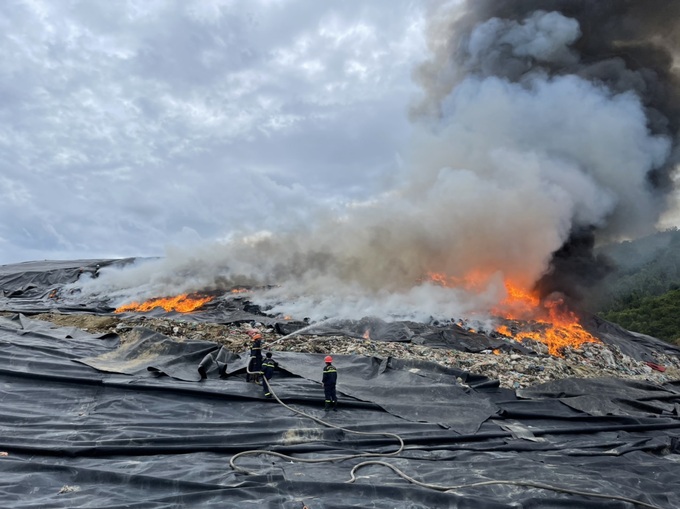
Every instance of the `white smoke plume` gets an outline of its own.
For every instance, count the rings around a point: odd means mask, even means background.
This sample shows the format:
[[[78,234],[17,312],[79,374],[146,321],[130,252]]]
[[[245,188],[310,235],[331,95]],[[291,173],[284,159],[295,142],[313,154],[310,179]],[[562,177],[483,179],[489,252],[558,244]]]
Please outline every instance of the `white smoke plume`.
[[[386,319],[485,318],[506,296],[505,281],[529,290],[550,271],[554,254],[570,242],[575,231],[595,231],[599,239],[641,236],[650,232],[667,204],[649,178],[670,165],[675,143],[672,130],[651,130],[650,105],[634,88],[592,77],[593,61],[583,64],[583,30],[579,18],[553,10],[512,11],[513,17],[482,16],[489,2],[446,6],[434,13],[430,29],[432,57],[416,73],[425,93],[412,112],[418,132],[397,185],[369,202],[349,205],[341,214],[321,218],[314,224],[297,226],[284,233],[252,235],[227,242],[168,252],[162,260],[152,260],[121,270],[103,270],[100,278],[82,283],[84,293],[109,295],[115,303],[194,291],[231,288],[238,285],[273,286],[253,293],[253,301],[275,312],[301,319],[381,317]],[[437,285],[430,275],[445,274],[447,286]],[[619,61],[615,62],[628,76],[633,72]]]

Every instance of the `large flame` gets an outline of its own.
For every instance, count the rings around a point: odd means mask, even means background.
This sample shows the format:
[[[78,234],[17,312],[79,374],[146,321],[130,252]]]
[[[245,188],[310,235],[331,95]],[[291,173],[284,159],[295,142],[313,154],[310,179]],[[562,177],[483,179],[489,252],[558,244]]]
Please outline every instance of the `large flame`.
[[[541,301],[534,295],[520,291],[506,283],[508,291],[506,314],[496,313],[506,319],[526,319],[528,311],[533,308],[533,315],[532,320],[535,325],[531,331],[522,331],[514,332],[506,327],[499,327],[498,332],[519,341],[529,339],[547,344],[550,355],[561,356],[563,347],[577,348],[586,343],[600,342],[582,327],[576,314],[568,308],[562,298],[555,297]],[[511,309],[521,309],[521,316],[510,312]]]
[[[159,307],[167,311],[176,311],[184,313],[188,313],[193,312],[212,300],[214,297],[195,294],[182,294],[174,297],[154,298],[141,303],[137,302],[133,302],[122,306],[115,309],[115,313],[119,313],[131,311],[143,312],[150,311]]]
[[[561,356],[563,347],[577,348],[585,343],[600,342],[582,327],[576,314],[567,307],[563,299],[555,297],[542,301],[534,292],[524,289],[506,278],[505,285],[507,296],[496,308],[491,310],[493,315],[508,320],[519,320],[525,322],[530,322],[532,326],[530,331],[523,330],[515,331],[505,325],[498,327],[497,332],[518,341],[529,339],[546,344],[551,355]],[[433,282],[445,286],[457,286],[472,290],[479,287],[481,283],[485,278],[477,274],[460,278],[455,278],[437,273],[428,273],[428,279]]]

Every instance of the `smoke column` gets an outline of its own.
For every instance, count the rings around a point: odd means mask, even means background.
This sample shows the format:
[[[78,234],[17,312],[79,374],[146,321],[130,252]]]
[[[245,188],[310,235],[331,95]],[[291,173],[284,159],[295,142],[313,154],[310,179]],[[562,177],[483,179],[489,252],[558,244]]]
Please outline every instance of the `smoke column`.
[[[165,258],[116,273],[105,273],[83,290],[119,298],[151,297],[244,284],[277,286],[254,296],[256,302],[296,318],[359,317],[410,318],[485,316],[506,297],[505,281],[521,288],[577,295],[606,268],[593,257],[593,245],[608,240],[636,237],[650,233],[667,206],[677,154],[679,108],[677,71],[673,66],[679,34],[680,2],[669,0],[619,1],[565,0],[470,0],[436,5],[428,27],[429,57],[413,74],[424,91],[410,112],[418,130],[398,185],[366,203],[353,204],[310,225],[298,226],[283,234],[261,234],[188,251],[170,251]],[[445,275],[446,286],[433,284],[431,274]]]
[[[606,271],[606,264],[592,256],[595,242],[637,237],[652,232],[670,197],[672,172],[677,164],[678,121],[680,109],[678,71],[674,66],[678,48],[678,19],[680,4],[671,0],[625,0],[592,2],[587,0],[470,0],[458,11],[444,5],[433,13],[429,40],[434,56],[417,71],[426,96],[414,111],[414,116],[437,116],[442,124],[448,123],[447,105],[456,88],[471,78],[487,81],[495,78],[533,92],[547,86],[554,90],[569,79],[583,87],[583,100],[588,100],[587,86],[595,87],[604,93],[602,99],[635,107],[644,117],[644,126],[657,141],[668,145],[647,153],[651,160],[620,166],[616,157],[625,138],[594,136],[588,144],[560,128],[547,135],[570,136],[568,149],[541,143],[538,148],[553,160],[561,158],[580,167],[575,173],[593,179],[596,186],[614,202],[608,205],[604,195],[595,214],[574,215],[570,221],[569,236],[552,258],[547,272],[536,284],[543,294],[558,290],[579,298],[579,288],[596,282]],[[582,118],[584,134],[594,128],[611,128],[615,134],[619,126],[599,125],[596,108],[592,119]],[[542,105],[546,108],[570,108],[568,102]],[[563,122],[573,122],[579,119],[564,110]],[[569,154],[572,148],[581,154]]]

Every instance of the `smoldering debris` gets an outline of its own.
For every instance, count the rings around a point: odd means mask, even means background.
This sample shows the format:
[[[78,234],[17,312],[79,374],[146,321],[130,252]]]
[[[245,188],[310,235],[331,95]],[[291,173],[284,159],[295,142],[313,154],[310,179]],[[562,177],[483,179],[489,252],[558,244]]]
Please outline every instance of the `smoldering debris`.
[[[659,353],[654,356],[655,362],[638,360],[622,353],[618,347],[600,343],[588,343],[576,348],[565,348],[561,357],[549,355],[545,346],[537,342],[526,342],[524,346],[532,355],[522,355],[512,348],[486,349],[476,353],[406,342],[386,342],[337,334],[331,335],[285,335],[277,332],[275,326],[259,326],[263,336],[265,350],[362,356],[427,361],[485,376],[498,381],[501,387],[515,389],[567,378],[590,378],[609,377],[662,384],[680,378],[680,356]],[[247,352],[252,338],[246,333],[254,326],[251,322],[239,324],[221,324],[144,316],[120,318],[47,313],[35,315],[31,318],[52,322],[60,326],[77,326],[91,333],[113,333],[119,335],[124,344],[136,327],[144,327],[179,341],[192,340],[212,341],[238,353]],[[507,339],[509,344],[515,341]]]

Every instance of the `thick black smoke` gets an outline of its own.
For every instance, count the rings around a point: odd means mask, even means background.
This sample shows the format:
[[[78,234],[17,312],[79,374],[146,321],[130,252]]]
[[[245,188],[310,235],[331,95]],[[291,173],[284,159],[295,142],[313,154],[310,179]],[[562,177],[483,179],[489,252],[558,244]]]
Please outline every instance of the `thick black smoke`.
[[[666,159],[648,171],[645,183],[656,196],[658,206],[648,218],[650,228],[667,208],[672,188],[671,176],[678,162],[678,135],[680,127],[680,80],[675,62],[680,50],[680,0],[470,0],[461,8],[449,10],[450,16],[441,16],[448,8],[441,8],[433,17],[440,17],[433,24],[431,44],[435,57],[418,70],[417,77],[426,91],[426,97],[413,112],[417,116],[428,114],[443,117],[442,104],[460,82],[475,75],[483,80],[493,76],[514,83],[531,83],[537,76],[547,80],[573,75],[604,88],[614,94],[635,94],[640,100],[650,134],[668,137],[672,147]],[[575,224],[563,245],[555,253],[546,274],[538,281],[537,288],[545,295],[558,290],[576,299],[583,296],[584,287],[595,284],[610,268],[607,261],[595,256],[592,251],[597,242],[616,239],[625,229],[612,224],[621,220],[613,213],[604,224]],[[545,34],[552,36],[563,30],[568,38],[570,29],[574,31],[573,40],[565,40],[565,45],[558,45]]]

